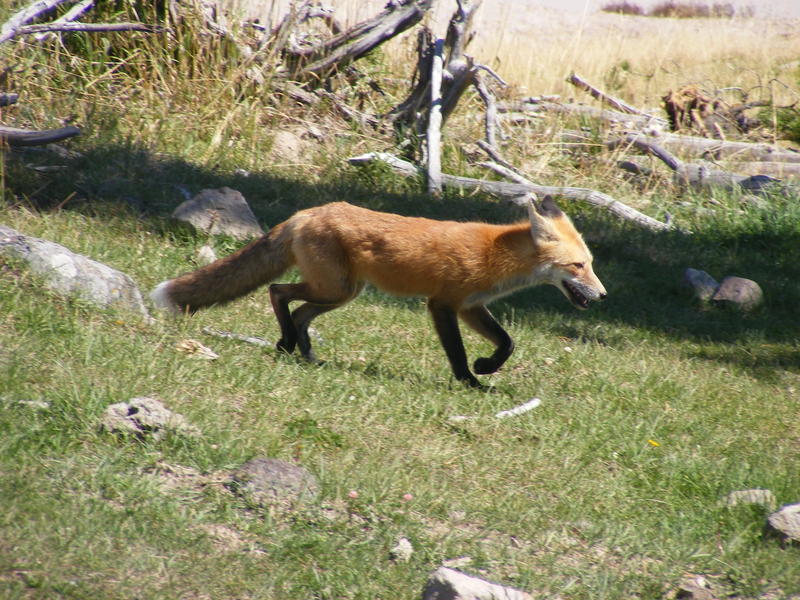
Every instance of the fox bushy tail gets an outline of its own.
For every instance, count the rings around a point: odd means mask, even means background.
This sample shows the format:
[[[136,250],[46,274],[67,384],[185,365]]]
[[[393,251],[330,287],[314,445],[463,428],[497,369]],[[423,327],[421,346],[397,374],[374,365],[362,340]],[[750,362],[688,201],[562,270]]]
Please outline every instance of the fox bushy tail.
[[[150,296],[156,306],[178,312],[194,312],[200,309],[217,304],[223,304],[239,298],[272,281],[284,273],[294,262],[291,250],[291,239],[290,228],[283,222],[261,238],[247,245],[230,255],[194,271],[163,282],[154,289]]]

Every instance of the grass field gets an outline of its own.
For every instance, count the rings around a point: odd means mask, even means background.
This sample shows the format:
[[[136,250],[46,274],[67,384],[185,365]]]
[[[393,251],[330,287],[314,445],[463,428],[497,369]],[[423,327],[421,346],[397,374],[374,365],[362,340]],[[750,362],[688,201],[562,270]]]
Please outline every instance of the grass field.
[[[779,196],[755,206],[734,195],[685,193],[657,180],[644,189],[551,148],[545,131],[531,130],[506,143],[507,156],[531,166],[540,181],[597,187],[657,218],[668,212],[690,234],[648,234],[584,207],[564,204],[595,253],[595,269],[609,291],[609,300],[578,313],[551,287],[520,292],[492,307],[518,344],[504,369],[485,379],[497,393],[471,391],[454,383],[421,299],[395,299],[369,289],[350,306],[318,318],[318,354],[327,363],[314,367],[261,348],[204,335],[205,326],[273,339],[279,337],[266,292],[177,321],[160,317],[152,324],[51,293],[16,263],[0,264],[0,597],[20,599],[418,598],[428,574],[448,560],[462,558],[463,571],[529,591],[537,598],[603,599],[668,597],[687,574],[703,574],[719,597],[774,599],[800,596],[800,549],[765,533],[765,508],[724,505],[731,490],[769,488],[781,504],[800,501],[800,356],[797,308],[800,303],[800,202]],[[362,172],[346,165],[346,156],[389,147],[392,140],[269,99],[268,93],[239,88],[220,62],[218,74],[190,53],[159,63],[152,48],[130,52],[118,65],[96,61],[98,48],[19,48],[6,55],[16,66],[10,78],[25,98],[9,115],[16,125],[54,126],[59,116],[73,115],[87,130],[69,145],[84,155],[70,160],[35,151],[3,152],[0,223],[48,239],[128,273],[144,289],[193,267],[196,250],[209,239],[177,229],[167,219],[182,192],[227,185],[243,192],[264,226],[273,226],[300,208],[338,199],[403,214],[503,223],[523,216],[494,199],[451,192],[436,200],[380,169]],[[320,478],[319,502],[295,513],[253,507],[223,485],[230,471],[255,455],[296,461]],[[143,395],[156,396],[202,431],[198,438],[174,434],[158,441],[121,439],[98,429],[105,406]],[[698,305],[681,283],[685,267],[752,278],[764,288],[766,305],[749,314]],[[446,136],[445,167],[474,174],[457,147],[481,132],[466,102]],[[291,160],[272,154],[277,130],[304,128],[310,122],[328,135]],[[177,342],[197,338],[221,356],[206,362],[176,351]],[[537,396],[542,406],[516,418],[497,420],[491,415]],[[391,561],[390,550],[404,536],[415,550],[408,562]],[[488,350],[482,340],[465,336],[471,359]],[[210,239],[220,255],[238,247],[231,239]],[[370,68],[393,75],[390,58],[378,56]],[[651,84],[634,78],[633,100]],[[453,424],[453,414],[478,418]],[[32,166],[67,166],[46,172]]]

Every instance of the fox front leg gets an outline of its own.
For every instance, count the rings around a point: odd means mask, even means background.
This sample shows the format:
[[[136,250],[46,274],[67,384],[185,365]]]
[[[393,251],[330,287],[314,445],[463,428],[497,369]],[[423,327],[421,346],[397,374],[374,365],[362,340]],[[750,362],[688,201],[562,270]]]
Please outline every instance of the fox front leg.
[[[485,388],[469,370],[466,353],[458,324],[457,314],[453,309],[432,299],[428,299],[428,305],[434,324],[435,329],[449,361],[455,378],[474,388]]]
[[[492,342],[495,346],[495,350],[490,357],[479,358],[474,362],[473,369],[478,374],[488,374],[496,372],[506,361],[514,351],[514,341],[484,305],[460,311],[459,315],[464,322],[477,333]]]

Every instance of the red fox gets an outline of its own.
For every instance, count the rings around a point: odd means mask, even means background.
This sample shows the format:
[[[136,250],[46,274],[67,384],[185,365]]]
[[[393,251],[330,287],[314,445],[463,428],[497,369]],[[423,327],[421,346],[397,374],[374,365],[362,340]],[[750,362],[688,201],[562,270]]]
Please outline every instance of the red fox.
[[[540,284],[554,284],[578,309],[587,309],[589,301],[605,299],[607,292],[592,270],[592,255],[574,225],[549,196],[537,205],[528,198],[528,220],[505,226],[473,222],[440,221],[378,212],[339,202],[299,211],[260,238],[227,257],[158,285],[150,295],[157,307],[192,313],[201,308],[234,300],[279,277],[292,266],[296,266],[303,278],[300,283],[272,283],[269,288],[270,299],[282,333],[276,349],[291,354],[297,346],[303,358],[315,362],[307,329],[314,318],[354,299],[367,283],[394,295],[426,297],[433,323],[456,378],[473,387],[483,387],[470,370],[457,318],[496,346],[490,357],[478,358],[472,366],[476,374],[495,373],[513,353],[514,341],[487,309],[485,304],[519,289]],[[290,312],[291,301],[303,301],[299,307]]]

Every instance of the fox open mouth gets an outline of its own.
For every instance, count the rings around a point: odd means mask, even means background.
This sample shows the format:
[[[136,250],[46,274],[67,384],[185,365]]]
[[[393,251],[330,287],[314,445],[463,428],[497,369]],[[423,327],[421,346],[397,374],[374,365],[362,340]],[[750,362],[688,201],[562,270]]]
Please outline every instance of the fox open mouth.
[[[587,309],[589,305],[589,298],[580,291],[578,287],[569,281],[563,280],[562,282],[565,290],[566,290],[569,298],[575,306],[583,310]]]

